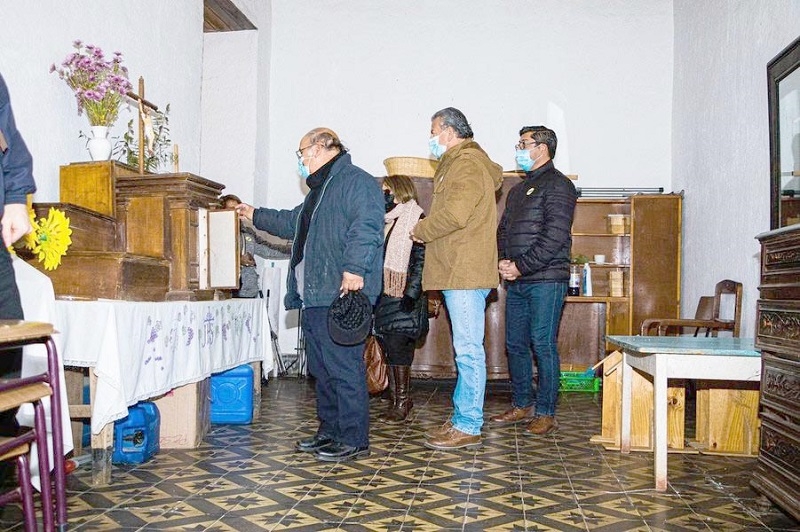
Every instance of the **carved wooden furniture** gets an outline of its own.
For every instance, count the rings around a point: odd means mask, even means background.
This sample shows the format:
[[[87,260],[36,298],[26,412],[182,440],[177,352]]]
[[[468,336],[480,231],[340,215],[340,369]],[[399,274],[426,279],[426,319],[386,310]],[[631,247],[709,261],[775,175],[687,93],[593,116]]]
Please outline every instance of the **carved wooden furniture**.
[[[101,298],[143,301],[184,300],[205,300],[214,298],[214,290],[200,287],[198,248],[200,210],[217,207],[223,185],[189,173],[139,175],[133,168],[114,161],[73,163],[60,168],[60,204],[34,204],[38,216],[45,216],[50,206],[64,210],[71,223],[73,243],[59,268],[47,274],[52,278],[56,295],[83,298]],[[31,261],[34,266],[41,267],[38,261]]]
[[[645,319],[658,316],[678,317],[680,289],[681,194],[662,194],[613,199],[578,199],[573,227],[572,255],[582,254],[591,257],[596,254],[605,254],[608,263],[593,266],[594,297],[567,297],[559,330],[559,349],[562,367],[581,369],[593,366],[607,354],[605,337],[609,334],[633,334]],[[448,314],[445,307],[438,318],[432,319],[430,333],[417,349],[412,367],[412,376],[416,378],[451,378],[456,376]],[[505,353],[505,289],[501,286],[489,295],[486,316],[485,342],[487,361],[487,378],[492,379],[508,379],[507,359]],[[427,213],[431,203],[433,186],[431,178],[411,177],[418,191],[420,204]],[[505,205],[505,199],[510,188],[522,181],[519,172],[505,173],[502,190],[498,197],[498,222]],[[611,298],[608,277],[611,271],[623,271],[624,296]],[[631,219],[627,232],[612,233],[608,220],[608,214],[623,214]]]
[[[67,525],[65,465],[64,461],[59,373],[60,364],[52,336],[55,332],[51,324],[16,320],[0,320],[0,357],[3,351],[33,344],[44,344],[47,350],[47,371],[33,376],[0,380],[0,411],[5,411],[31,401],[34,405],[34,429],[20,437],[4,439],[0,443],[0,454],[2,459],[15,457],[19,466],[20,484],[19,495],[22,499],[26,530],[38,530],[32,508],[30,471],[27,467],[27,460],[17,454],[36,440],[38,449],[39,470],[41,482],[41,500],[44,530],[66,530]],[[50,479],[46,417],[42,401],[49,397],[51,407],[52,446],[54,463],[52,485]],[[1,502],[11,502],[17,494],[16,490],[0,498]]]
[[[798,37],[769,62],[766,68],[769,126],[770,168],[770,228],[775,229],[800,223],[800,187],[798,183],[800,176],[800,169],[797,162],[797,139],[796,130],[791,126],[800,120],[800,109],[796,104],[800,89],[800,37]]]
[[[164,300],[169,287],[170,263],[165,259],[133,254],[125,252],[117,235],[121,226],[117,219],[80,206],[66,203],[35,203],[33,207],[37,217],[46,217],[50,207],[62,210],[70,221],[72,243],[59,268],[46,272],[40,263],[21,254],[32,265],[50,277],[56,295],[61,297],[119,299],[143,301],[153,301]]]
[[[760,234],[757,238],[761,241],[761,272],[760,297],[757,310],[757,329],[756,346],[762,351],[761,408],[761,441],[757,466],[751,482],[754,488],[766,496],[795,518],[800,520],[800,367],[800,224]]]
[[[214,291],[201,289],[198,276],[199,266],[198,246],[199,209],[207,209],[217,206],[223,185],[189,173],[123,176],[116,180],[118,219],[124,227],[124,248],[126,252],[169,261],[170,270],[167,300],[213,299]]]

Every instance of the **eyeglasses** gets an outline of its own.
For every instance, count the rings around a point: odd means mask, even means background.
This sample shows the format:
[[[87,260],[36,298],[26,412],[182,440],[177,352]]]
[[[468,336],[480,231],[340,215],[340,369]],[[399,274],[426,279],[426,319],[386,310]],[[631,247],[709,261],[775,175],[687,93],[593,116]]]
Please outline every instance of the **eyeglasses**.
[[[436,137],[437,137],[443,133],[445,129],[449,128],[451,126],[447,125],[443,125],[440,129],[439,133],[433,133],[433,131],[431,131],[431,138]]]
[[[530,139],[532,140],[522,140],[515,145],[515,148],[521,150],[529,149],[529,147],[534,147],[542,143],[537,141]]]
[[[316,144],[311,144],[301,148],[295,152],[298,159],[302,158],[303,154],[303,151],[309,148],[314,146]]]

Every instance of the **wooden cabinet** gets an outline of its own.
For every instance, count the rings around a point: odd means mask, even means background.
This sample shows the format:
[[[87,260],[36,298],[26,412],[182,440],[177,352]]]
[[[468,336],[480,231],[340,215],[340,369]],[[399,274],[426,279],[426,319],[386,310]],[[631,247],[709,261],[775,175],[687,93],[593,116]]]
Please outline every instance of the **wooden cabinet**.
[[[215,291],[200,289],[198,245],[199,209],[209,209],[217,206],[223,185],[189,173],[170,174],[144,175],[118,177],[116,187],[117,218],[124,226],[124,245],[127,252],[146,256],[163,257],[170,261],[169,289],[166,295],[166,300],[178,300],[211,299]]]
[[[678,318],[680,309],[680,281],[682,214],[682,194],[660,194],[656,195],[637,195],[622,199],[579,199],[572,228],[572,255],[583,255],[591,259],[598,254],[606,255],[606,262],[600,266],[592,261],[593,295],[606,305],[605,333],[621,335],[638,334],[642,322],[648,318]],[[622,273],[623,293],[621,297],[611,297],[610,280],[613,272]],[[625,216],[622,232],[618,232],[610,217]],[[567,297],[567,303],[580,303],[588,299],[583,297]]]
[[[605,254],[607,265],[593,265],[593,297],[567,297],[559,330],[559,350],[562,366],[585,368],[593,365],[604,357],[607,351],[605,339],[607,334],[636,335],[643,319],[655,317],[678,317],[680,297],[680,245],[682,194],[659,194],[610,199],[578,199],[573,227],[572,254],[592,257],[597,254]],[[449,322],[445,308],[438,318],[432,319],[430,333],[417,349],[411,375],[418,378],[451,378],[456,376]],[[501,286],[490,294],[487,304],[485,341],[487,360],[487,375],[489,379],[508,379],[507,362],[505,352],[505,289]],[[430,206],[433,186],[431,178],[413,178],[423,209],[427,212]],[[507,173],[497,203],[499,221],[508,191],[522,179],[518,173]],[[623,275],[623,296],[611,298],[608,280],[611,271],[621,271]],[[611,232],[608,214],[624,215],[629,221],[620,234]]]
[[[218,197],[224,185],[187,173],[139,175],[134,168],[114,161],[71,163],[60,168],[60,204],[34,204],[38,216],[45,216],[49,207],[61,208],[66,214],[73,232],[73,243],[58,269],[46,273],[52,279],[56,295],[86,298],[100,298],[148,301],[210,299],[215,296],[215,289],[205,289],[199,278],[199,210],[218,207]],[[29,260],[35,267],[42,268],[37,260]]]
[[[758,463],[751,482],[754,488],[769,498],[796,519],[800,520],[800,411],[797,406],[800,395],[800,225],[794,225],[762,234],[757,237],[761,243],[761,267],[760,298],[758,302],[756,347],[762,351],[761,394],[760,400],[761,416],[761,436]]]
[[[89,162],[73,163],[61,167],[59,176],[60,186],[60,202],[79,206],[112,218],[116,217],[116,183],[118,178],[125,176],[135,176],[139,173],[134,167],[114,161]]]

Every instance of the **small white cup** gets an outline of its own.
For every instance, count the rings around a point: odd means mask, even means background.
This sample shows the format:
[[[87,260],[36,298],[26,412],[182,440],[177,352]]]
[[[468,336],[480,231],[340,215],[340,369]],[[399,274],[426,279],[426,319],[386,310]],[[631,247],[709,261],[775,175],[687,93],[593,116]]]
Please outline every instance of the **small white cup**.
[[[604,264],[606,259],[605,255],[601,254],[596,254],[598,255],[594,255],[594,260],[595,264]]]

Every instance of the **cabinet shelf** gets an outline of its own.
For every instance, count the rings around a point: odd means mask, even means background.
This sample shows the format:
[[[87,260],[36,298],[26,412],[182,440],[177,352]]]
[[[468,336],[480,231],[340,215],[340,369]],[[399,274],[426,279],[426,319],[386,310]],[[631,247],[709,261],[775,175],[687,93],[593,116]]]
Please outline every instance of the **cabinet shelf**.
[[[567,296],[566,299],[567,302],[576,303],[627,303],[630,298],[625,296],[621,297],[601,296]]]
[[[618,268],[621,269],[630,268],[630,264],[616,263],[611,263],[607,262],[600,264],[590,261],[589,263],[592,268],[610,268],[614,269]]]
[[[680,289],[680,245],[682,194],[646,194],[617,199],[578,199],[573,225],[571,254],[574,258],[581,255],[587,258],[592,269],[592,286],[595,297],[573,296],[567,298],[567,302],[576,304],[596,302],[605,304],[605,335],[619,334],[624,335],[637,334],[643,320],[650,318],[678,317]],[[610,297],[610,274],[615,271],[623,271],[623,297]],[[610,232],[609,215],[625,215],[629,221],[623,233]],[[594,255],[605,255],[606,262],[598,264],[591,260]],[[652,252],[655,241],[659,247],[658,259]]]
[[[618,238],[623,237],[627,238],[631,236],[630,233],[617,233],[619,234],[611,233],[600,233],[578,232],[572,232],[573,239],[575,237],[616,237]]]

